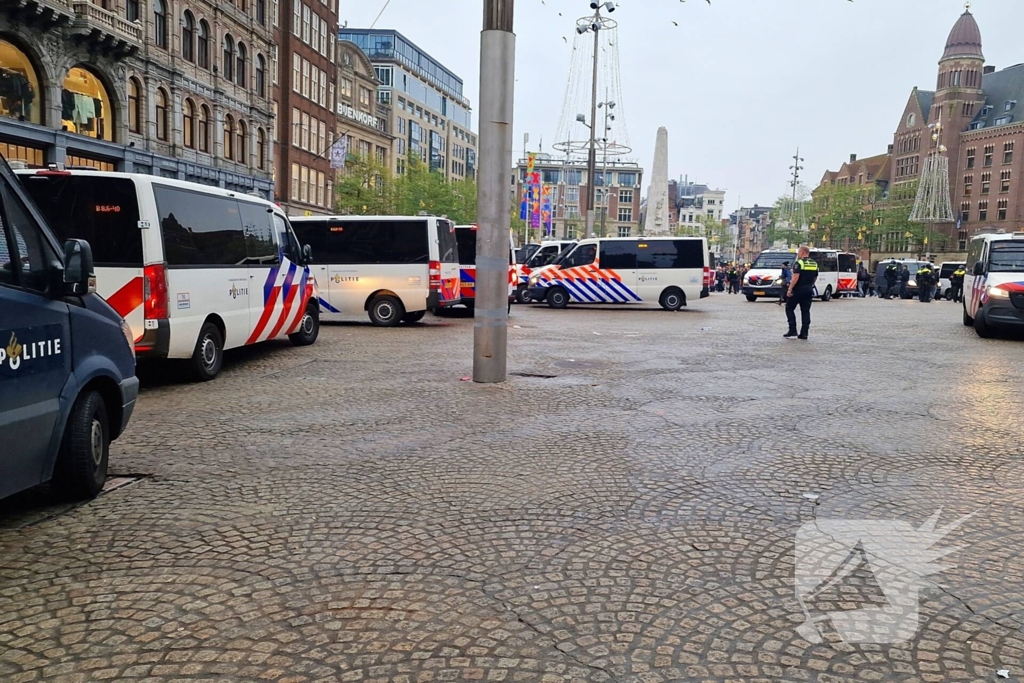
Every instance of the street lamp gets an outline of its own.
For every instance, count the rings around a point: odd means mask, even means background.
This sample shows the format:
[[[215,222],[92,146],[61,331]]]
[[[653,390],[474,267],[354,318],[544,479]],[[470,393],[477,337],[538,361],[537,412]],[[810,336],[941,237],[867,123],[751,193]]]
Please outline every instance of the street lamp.
[[[615,22],[601,15],[603,10],[608,13],[614,12],[617,6],[614,2],[599,2],[595,1],[590,2],[590,7],[594,12],[593,16],[580,20],[576,29],[578,34],[582,35],[592,31],[594,35],[594,48],[592,78],[592,94],[590,122],[588,127],[590,131],[588,159],[587,165],[588,181],[588,194],[586,224],[586,237],[593,237],[595,214],[594,210],[596,193],[595,177],[596,173],[596,137],[593,123],[596,121],[598,104],[597,99],[599,55],[600,51],[599,32],[604,29],[613,27]],[[579,115],[576,121],[580,121]]]
[[[611,114],[611,110],[615,108],[616,104],[614,101],[605,101],[598,104],[598,108],[604,109],[604,133],[602,139],[603,156],[602,171],[602,182],[604,199],[601,216],[600,234],[601,238],[606,236],[606,221],[610,203],[607,180],[608,133],[612,128],[608,120],[614,121],[615,117]]]

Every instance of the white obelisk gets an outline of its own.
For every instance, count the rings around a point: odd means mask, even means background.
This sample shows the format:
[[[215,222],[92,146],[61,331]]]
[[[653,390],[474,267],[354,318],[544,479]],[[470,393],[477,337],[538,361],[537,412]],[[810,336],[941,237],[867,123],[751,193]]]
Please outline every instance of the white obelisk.
[[[668,156],[668,133],[666,127],[659,127],[657,134],[654,161],[647,201],[647,209],[644,227],[644,235],[651,235],[666,234],[669,230]]]

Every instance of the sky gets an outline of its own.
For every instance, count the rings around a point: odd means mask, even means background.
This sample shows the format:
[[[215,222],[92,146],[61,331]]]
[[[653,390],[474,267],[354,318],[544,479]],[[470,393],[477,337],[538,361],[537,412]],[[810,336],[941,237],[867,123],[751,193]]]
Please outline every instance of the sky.
[[[669,131],[669,178],[684,177],[727,191],[727,208],[771,204],[788,189],[794,153],[800,148],[803,182],[814,188],[826,170],[837,170],[852,152],[863,158],[886,151],[914,86],[933,90],[946,38],[965,7],[962,0],[710,0],[639,0],[622,0],[612,16],[619,22],[618,41],[623,97],[621,113],[633,147],[632,157],[650,174],[658,126]],[[517,159],[522,151],[524,133],[529,133],[532,152],[543,137],[546,152],[556,135],[568,80],[576,18],[590,14],[589,0],[516,0],[516,98],[513,143]],[[479,39],[483,0],[341,0],[341,21],[352,27],[368,27],[387,4],[376,28],[395,28],[464,80],[464,91],[474,107],[474,131],[479,87]],[[981,27],[986,63],[999,69],[1024,62],[1024,45],[1018,41],[1024,17],[1023,0],[973,0],[971,10]]]

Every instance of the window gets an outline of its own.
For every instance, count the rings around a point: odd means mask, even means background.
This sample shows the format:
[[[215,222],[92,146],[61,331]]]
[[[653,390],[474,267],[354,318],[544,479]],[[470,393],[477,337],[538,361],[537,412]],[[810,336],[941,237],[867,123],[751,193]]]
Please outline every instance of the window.
[[[141,132],[141,105],[140,96],[141,86],[135,77],[129,79],[128,84],[128,105],[129,131],[137,134]]]
[[[138,0],[127,0],[126,9],[126,17],[129,22],[134,22],[138,20],[140,15],[139,11],[140,9]]]
[[[913,113],[908,114],[906,123],[907,127],[914,127],[916,123],[916,115]]]
[[[969,148],[966,153],[967,163],[966,169],[970,170],[975,168],[976,154],[976,148]]]
[[[630,237],[631,233],[631,226],[618,226],[618,237],[623,238]]]
[[[92,247],[95,264],[99,266],[114,266],[139,267],[143,266],[142,235],[138,229],[139,211],[136,189],[133,181],[126,179],[77,176],[32,176],[23,184],[51,228],[62,241],[73,238],[86,239]],[[117,207],[118,211],[99,211],[97,207]]]
[[[0,225],[0,284],[12,285],[42,292],[47,292],[50,279],[50,264],[55,260],[43,237],[43,232],[30,216],[21,202],[13,193],[5,181],[2,185],[3,213],[4,225]],[[3,235],[6,227],[7,236]]]
[[[607,241],[600,243],[600,265],[601,269],[622,270],[635,270],[637,262],[637,242],[625,242]],[[620,226],[619,231],[619,237],[628,237],[628,235],[621,235],[622,229]]]
[[[628,222],[632,221],[632,206],[620,206],[618,209],[618,221],[623,222]]]
[[[309,138],[310,138],[309,134],[310,118],[308,113],[301,113],[301,130],[300,147],[307,151],[310,147]]]
[[[320,21],[320,53],[326,57],[328,54],[328,27],[327,22]]]
[[[1008,193],[1010,190],[1010,184],[1012,173],[1012,171],[1007,170],[1001,172],[1000,181],[1000,193]]]
[[[320,71],[319,78],[319,82],[320,86],[319,91],[319,102],[321,106],[328,107],[326,81],[327,83],[327,76],[326,72]]]
[[[209,108],[205,105],[201,105],[200,110],[198,129],[199,147],[200,152],[210,153],[211,123],[211,117]]]
[[[247,124],[243,121],[239,119],[237,126],[236,160],[240,163],[248,165],[248,148],[247,150],[248,137]]]
[[[225,115],[222,134],[223,138],[223,158],[229,160],[234,158],[233,150],[234,128],[234,121],[232,115]]]
[[[210,32],[209,27],[205,20],[200,20],[197,35],[197,62],[200,67],[206,69],[210,69],[209,46],[209,36]]]
[[[983,173],[981,177],[981,195],[987,195],[990,193],[991,177],[992,173]]]
[[[304,203],[308,201],[308,168],[303,166],[304,167],[300,167],[299,200]]]
[[[158,140],[164,141],[168,141],[168,118],[167,95],[163,88],[157,88],[155,99],[155,110],[156,136]]]
[[[680,239],[668,240],[663,239],[642,241],[637,246],[637,268],[641,270],[654,269],[669,269],[698,268],[703,269],[705,256],[703,249],[704,240],[696,239]]]
[[[979,214],[978,219],[983,222],[987,220],[988,200],[984,200],[979,202]]]
[[[951,75],[950,85],[955,87],[961,85],[962,71],[958,70],[951,72],[950,77]]]
[[[303,23],[302,26],[302,39],[305,44],[310,44],[311,13],[308,6],[303,5],[302,10]]]
[[[970,202],[962,202],[961,207],[960,216],[961,220],[965,223],[969,222],[970,218]]]
[[[276,265],[279,261],[279,253],[274,238],[275,230],[271,214],[264,205],[239,200],[237,204],[246,245],[246,263],[253,265]]]
[[[168,45],[167,20],[166,6],[164,0],[154,0],[153,6],[154,8],[154,39],[157,46],[166,50]]]
[[[632,172],[628,173],[619,172],[619,186],[626,187],[635,187],[637,184],[637,174]]]
[[[185,61],[194,62],[194,39],[195,27],[194,18],[191,12],[187,10],[183,13],[182,28],[182,41],[181,46],[182,56]]]
[[[322,172],[317,172],[316,195],[316,204],[319,206],[324,206],[324,192],[325,174]]]
[[[156,184],[154,190],[161,227],[165,258],[168,266],[197,265],[241,265],[247,262],[246,240],[238,204],[234,199],[169,187]]]
[[[264,129],[260,127],[257,129],[256,150],[257,158],[256,162],[258,170],[265,170],[266,164],[266,135]]]
[[[257,54],[256,60],[255,83],[256,93],[261,97],[265,97],[265,76],[266,66],[264,58],[261,54]]]
[[[259,24],[265,26],[266,24],[266,0],[256,0],[256,18]]]
[[[302,59],[297,53],[293,53],[293,62],[292,85],[293,92],[299,93],[301,85],[301,65]]]
[[[298,201],[299,193],[299,169],[298,164],[293,163],[291,166],[291,188],[290,197],[292,201]]]
[[[297,0],[293,0],[293,20],[292,30],[294,35],[301,38],[301,13],[302,3]]]
[[[620,204],[632,204],[633,200],[633,190],[629,189],[622,189],[619,193],[619,200],[618,200]]]
[[[1004,157],[1003,164],[1006,165],[1012,164],[1013,158],[1014,143],[1015,142],[1011,141],[1004,144]]]
[[[1007,219],[1008,199],[999,199],[998,202],[998,221],[1004,221]]]
[[[222,67],[223,71],[222,76],[229,81],[234,81],[233,72],[235,56],[234,43],[233,38],[228,34],[224,36],[223,47],[223,62]]]
[[[237,47],[236,83],[240,86],[247,87],[246,76],[246,71],[247,51],[245,45],[240,40]]]
[[[342,97],[350,100],[352,98],[353,88],[353,80],[346,78],[342,78],[340,86],[340,93]]]
[[[195,137],[195,117],[196,113],[195,106],[191,99],[186,98],[183,107],[183,142],[185,147],[194,149],[196,144]]]
[[[585,244],[577,247],[566,257],[562,264],[561,268],[573,268],[593,264],[597,255],[597,245],[593,244]]]
[[[327,146],[327,141],[326,122],[320,120],[319,125],[319,142],[318,147],[315,151],[318,155],[326,152]]]
[[[343,264],[396,264],[427,263],[429,259],[428,230],[426,222],[417,220],[387,221],[381,220],[346,220],[328,221],[297,221],[293,224],[299,243],[310,244],[317,263]],[[447,236],[445,223],[438,223],[439,238]]]
[[[986,167],[990,167],[993,165],[994,145],[989,145],[984,148],[984,156],[985,154],[984,165]]]
[[[364,107],[368,108],[370,105],[370,91],[364,87],[359,87],[359,104]]]
[[[304,97],[309,98],[310,86],[310,63],[303,59],[302,62],[302,76],[301,93]]]
[[[994,121],[994,125],[999,126],[1005,125],[1009,124],[1012,120],[1013,116],[1003,116],[997,117]]]

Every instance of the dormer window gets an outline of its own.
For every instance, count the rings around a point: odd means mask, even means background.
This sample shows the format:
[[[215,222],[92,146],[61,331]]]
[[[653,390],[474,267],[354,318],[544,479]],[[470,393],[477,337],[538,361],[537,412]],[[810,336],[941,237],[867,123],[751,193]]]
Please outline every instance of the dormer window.
[[[996,126],[1000,126],[1009,124],[1012,120],[1013,116],[1002,116],[995,119],[994,123]]]
[[[1004,111],[1007,112],[1012,111],[1015,106],[1016,106],[1017,102],[1012,100],[1005,102],[1004,109]]]
[[[908,114],[906,123],[907,127],[914,127],[916,123],[916,114],[912,112]]]

